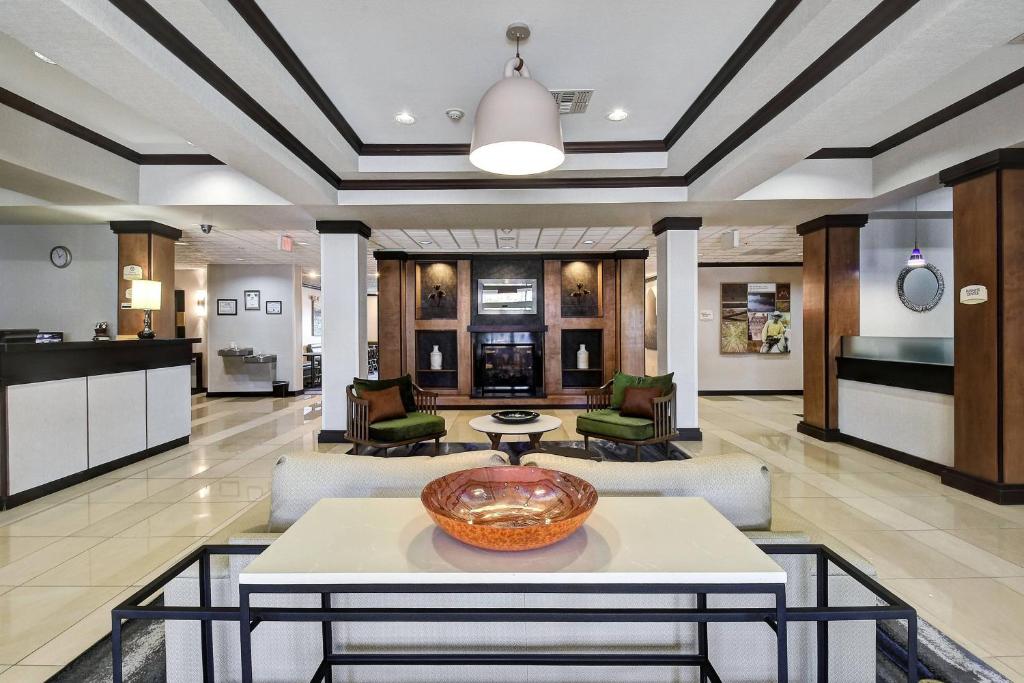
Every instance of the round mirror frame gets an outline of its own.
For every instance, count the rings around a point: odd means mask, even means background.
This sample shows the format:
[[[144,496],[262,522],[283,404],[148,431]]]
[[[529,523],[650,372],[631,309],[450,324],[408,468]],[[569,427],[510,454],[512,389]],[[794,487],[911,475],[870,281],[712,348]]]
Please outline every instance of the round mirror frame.
[[[897,279],[897,293],[902,304],[907,308],[916,312],[927,312],[934,309],[940,301],[944,293],[944,280],[941,271],[930,263],[928,263],[923,266],[915,267],[906,266],[901,270]],[[905,281],[909,274],[916,270],[920,270],[922,268],[929,270],[935,276],[937,287],[936,292],[932,299],[927,303],[923,305],[919,305],[910,300],[906,295],[904,288]]]

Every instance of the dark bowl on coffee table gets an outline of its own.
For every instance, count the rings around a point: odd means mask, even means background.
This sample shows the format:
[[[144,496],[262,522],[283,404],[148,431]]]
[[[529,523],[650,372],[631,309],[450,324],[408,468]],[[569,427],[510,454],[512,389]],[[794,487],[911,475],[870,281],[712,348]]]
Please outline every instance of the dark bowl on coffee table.
[[[496,421],[508,424],[525,424],[537,420],[540,415],[536,412],[524,410],[503,410],[491,414]]]

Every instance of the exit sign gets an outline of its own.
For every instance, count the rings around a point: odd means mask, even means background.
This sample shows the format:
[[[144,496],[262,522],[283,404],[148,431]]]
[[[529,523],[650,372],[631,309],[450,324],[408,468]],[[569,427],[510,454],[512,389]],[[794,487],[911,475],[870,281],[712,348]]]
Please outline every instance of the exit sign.
[[[278,246],[279,250],[287,252],[291,252],[293,249],[293,240],[290,236],[286,235],[280,235],[278,238]]]

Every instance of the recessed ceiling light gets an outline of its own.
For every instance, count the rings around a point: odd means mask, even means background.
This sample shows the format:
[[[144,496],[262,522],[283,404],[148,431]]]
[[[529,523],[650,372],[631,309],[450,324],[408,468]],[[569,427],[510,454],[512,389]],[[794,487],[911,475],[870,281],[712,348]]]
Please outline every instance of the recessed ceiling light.
[[[315,272],[316,271],[311,271],[308,275],[313,278],[318,278],[320,277],[319,273]]]
[[[190,146],[196,146],[189,140],[185,139],[184,141]]]
[[[595,243],[595,241],[593,240],[588,240],[590,239],[586,240],[583,240],[582,244],[587,245],[591,245]]]
[[[304,246],[308,246],[309,244],[308,242],[300,241],[298,242],[296,242],[296,244]]]
[[[176,241],[175,244],[177,246],[186,246],[187,244],[187,242],[181,241]]]
[[[244,261],[245,259],[240,257],[235,259],[237,261]]]
[[[620,108],[617,108],[608,113],[607,117],[610,121],[617,122],[625,120],[629,116],[628,112]]]
[[[407,112],[400,112],[394,116],[394,120],[398,123],[404,125],[413,125],[416,121],[415,117],[411,114]]]
[[[58,63],[49,58],[41,53],[37,51],[33,51],[34,56],[48,64],[55,65]]]
[[[429,245],[433,243],[432,240],[418,240],[419,245]]]
[[[375,272],[374,274],[373,272],[373,277],[375,278],[379,278],[380,276],[379,272]]]
[[[513,249],[515,248],[514,245],[499,245],[498,249]]]

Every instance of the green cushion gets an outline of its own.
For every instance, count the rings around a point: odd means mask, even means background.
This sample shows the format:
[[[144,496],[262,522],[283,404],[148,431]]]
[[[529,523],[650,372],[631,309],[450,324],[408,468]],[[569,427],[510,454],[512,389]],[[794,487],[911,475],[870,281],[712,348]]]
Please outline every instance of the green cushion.
[[[357,378],[353,379],[353,384],[354,392],[357,397],[361,396],[363,391],[377,391],[389,388],[395,385],[399,387],[403,405],[407,413],[412,412],[417,410],[411,375],[406,374],[400,377],[380,380],[373,380]]]
[[[577,431],[623,439],[639,441],[654,437],[654,428],[652,419],[623,416],[617,411],[612,409],[600,409],[579,415],[577,419]]]
[[[443,418],[438,416],[420,412],[411,412],[406,417],[396,419],[379,421],[370,425],[369,432],[371,439],[382,442],[395,442],[441,434],[445,429],[445,423]]]
[[[619,410],[623,401],[626,388],[631,386],[644,387],[656,387],[660,389],[662,397],[671,390],[674,373],[658,376],[634,376],[619,372],[613,377],[611,404],[611,408]]]

